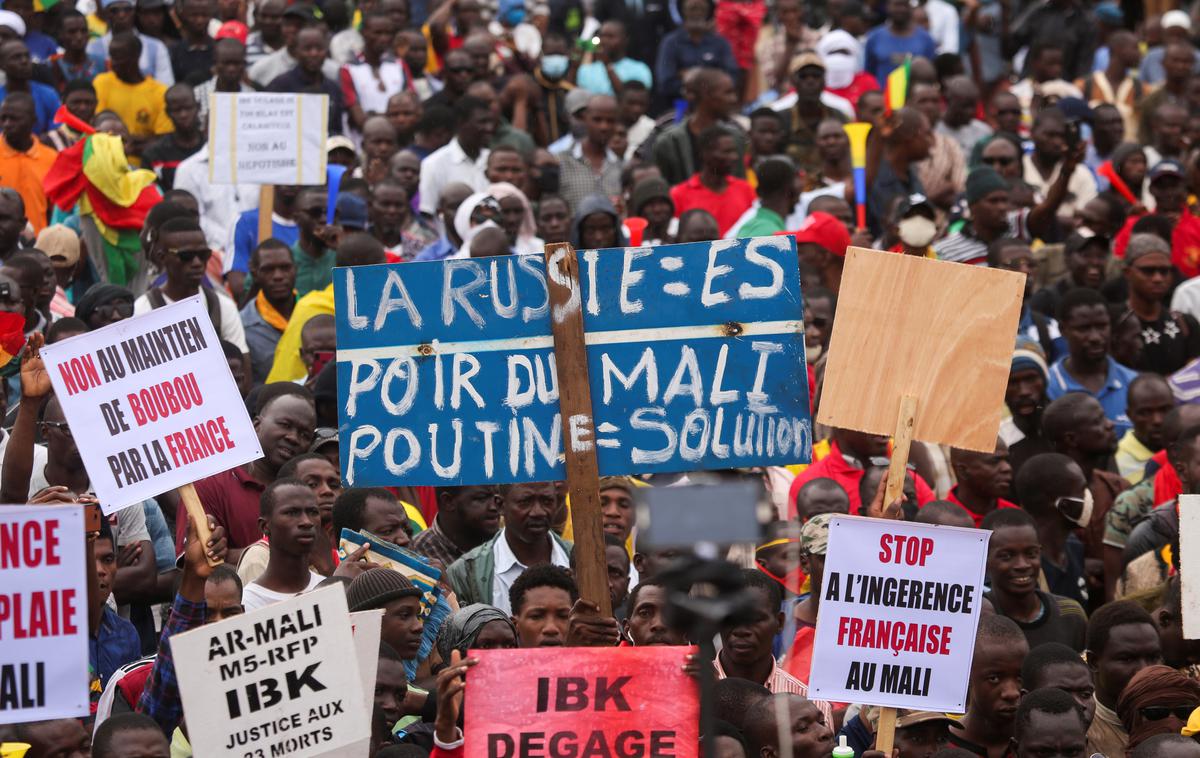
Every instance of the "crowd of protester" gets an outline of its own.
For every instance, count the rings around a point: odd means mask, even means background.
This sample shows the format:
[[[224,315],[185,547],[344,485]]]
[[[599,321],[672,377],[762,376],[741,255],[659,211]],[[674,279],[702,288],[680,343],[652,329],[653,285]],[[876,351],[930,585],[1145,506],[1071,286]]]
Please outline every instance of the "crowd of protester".
[[[95,580],[88,592],[92,717],[2,726],[0,740],[30,744],[27,758],[190,755],[169,637],[333,583],[344,585],[350,610],[385,609],[372,719],[372,756],[461,755],[462,690],[476,649],[552,646],[681,645],[697,642],[668,622],[661,570],[680,554],[638,546],[633,514],[637,488],[672,484],[674,477],[604,478],[600,490],[613,617],[580,597],[573,575],[572,525],[562,483],[343,490],[339,461],[333,268],[541,252],[547,242],[597,248],[791,234],[798,245],[809,378],[818,404],[847,246],[1026,273],[1002,426],[991,454],[914,443],[902,518],[990,531],[986,589],[965,714],[900,711],[895,738],[899,757],[1200,757],[1200,641],[1183,637],[1178,496],[1200,493],[1200,59],[1193,41],[1198,9],[1172,3],[1069,0],[826,0],[358,0],[80,0],[77,4],[3,0],[0,32],[0,311],[23,315],[29,349],[3,368],[0,503],[94,502],[72,430],[38,358],[38,348],[201,293],[266,457],[195,483],[214,535],[202,545],[174,492],[116,512],[92,538]],[[890,446],[887,437],[819,426],[812,464],[716,474],[762,481],[778,511],[756,551],[737,554],[754,611],[724,625],[715,662],[719,756],[776,756],[828,758],[839,735],[860,755],[872,756],[880,709],[806,698],[831,514],[880,515]],[[328,96],[327,184],[275,187],[271,208],[260,208],[260,187],[209,183],[208,118],[216,93],[314,93]],[[421,617],[420,592],[404,575],[334,552],[341,529],[365,530],[425,557],[441,570],[451,613],[434,627]],[[848,121],[870,122],[860,223]],[[259,239],[260,213],[270,213],[270,238]],[[86,180],[87,199],[63,188]]]

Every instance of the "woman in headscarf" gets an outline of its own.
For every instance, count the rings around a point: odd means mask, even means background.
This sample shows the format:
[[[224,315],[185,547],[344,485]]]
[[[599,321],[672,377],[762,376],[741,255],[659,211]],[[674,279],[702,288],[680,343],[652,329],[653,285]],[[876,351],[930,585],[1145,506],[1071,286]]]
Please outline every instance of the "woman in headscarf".
[[[478,232],[478,228],[487,223],[497,227],[502,217],[501,207],[497,199],[488,192],[482,191],[473,194],[466,198],[458,208],[454,217],[454,230],[462,241],[457,252],[451,258],[463,258],[470,257],[470,242]]]
[[[1144,741],[1158,734],[1177,733],[1187,724],[1190,714],[1200,703],[1200,683],[1165,665],[1154,665],[1142,669],[1129,681],[1117,702],[1117,712],[1129,736],[1127,750],[1131,751]]]
[[[440,658],[445,663],[450,662],[452,651],[457,650],[465,657],[468,649],[512,649],[518,647],[516,630],[509,614],[489,605],[476,603],[464,607],[455,612],[445,621],[437,637],[436,646]]]
[[[544,241],[537,236],[537,225],[529,201],[523,192],[510,182],[491,183],[484,191],[498,200],[501,213],[500,225],[508,235],[509,245],[516,254],[543,253]]]
[[[1148,173],[1148,163],[1146,153],[1141,145],[1126,142],[1119,145],[1113,150],[1110,160],[1114,172],[1146,209],[1152,211],[1155,207],[1154,197],[1149,194],[1146,178]],[[1127,210],[1131,210],[1131,205],[1125,197],[1114,189],[1114,193],[1120,198]]]

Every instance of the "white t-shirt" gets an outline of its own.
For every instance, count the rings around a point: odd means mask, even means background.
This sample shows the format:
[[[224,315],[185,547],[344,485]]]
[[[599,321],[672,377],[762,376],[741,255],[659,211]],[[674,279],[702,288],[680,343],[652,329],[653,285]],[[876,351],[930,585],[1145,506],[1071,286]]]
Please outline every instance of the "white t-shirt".
[[[219,305],[221,320],[219,332],[220,338],[238,347],[243,354],[249,352],[245,337],[243,325],[236,304],[228,297],[216,291]],[[134,302],[134,316],[141,315],[153,310],[148,294],[143,294]],[[175,302],[163,292],[163,300],[167,305]]]
[[[244,586],[243,593],[243,605],[246,611],[251,611],[278,602],[286,600],[314,589],[325,577],[310,571],[310,582],[303,592],[291,593],[281,593],[270,590],[264,587],[256,581]]]

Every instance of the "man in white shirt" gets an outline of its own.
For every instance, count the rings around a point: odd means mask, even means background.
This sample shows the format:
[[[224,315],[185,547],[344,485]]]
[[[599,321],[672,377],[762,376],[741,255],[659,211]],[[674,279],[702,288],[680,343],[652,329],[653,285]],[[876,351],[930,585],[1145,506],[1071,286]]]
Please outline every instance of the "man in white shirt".
[[[487,102],[464,94],[455,104],[455,113],[458,125],[456,136],[446,145],[430,154],[422,163],[419,182],[420,211],[431,218],[435,216],[442,189],[452,183],[461,182],[478,191],[486,187],[488,183],[485,173],[489,151],[487,147],[495,133],[497,122]]]
[[[187,191],[197,200],[202,228],[209,245],[215,249],[222,249],[231,237],[236,220],[241,213],[258,207],[261,186],[254,184],[219,185],[209,182],[209,157],[207,145],[180,163],[175,174],[174,189]],[[231,251],[226,251],[226,255],[231,255]]]
[[[166,280],[162,287],[153,287],[134,302],[135,316],[197,294],[202,294],[215,329],[220,338],[234,345],[245,355],[249,352],[245,339],[244,330],[237,307],[230,298],[202,285],[211,251],[197,221],[188,217],[171,218],[163,223],[149,253],[150,261],[166,272]]]
[[[245,586],[243,592],[243,604],[247,612],[308,592],[317,586],[325,578],[310,570],[310,557],[321,522],[320,512],[315,493],[300,480],[292,478],[277,479],[266,488],[262,496],[259,525],[269,542],[270,558],[264,573],[254,581]]]
[[[1035,149],[1023,157],[1023,179],[1044,197],[1058,177],[1064,163],[1068,150],[1077,148],[1072,144],[1066,117],[1057,107],[1042,109],[1035,119],[1031,135]],[[1059,207],[1057,214],[1060,218],[1073,219],[1077,209],[1081,209],[1098,194],[1095,178],[1083,163],[1079,161],[1068,180],[1067,197]]]
[[[509,591],[518,577],[530,566],[548,564],[568,568],[572,546],[550,529],[553,515],[560,507],[555,483],[550,482],[507,485],[503,489],[501,510],[505,525],[493,538],[473,549],[452,564],[446,573],[462,607],[471,603],[487,603],[510,613]]]

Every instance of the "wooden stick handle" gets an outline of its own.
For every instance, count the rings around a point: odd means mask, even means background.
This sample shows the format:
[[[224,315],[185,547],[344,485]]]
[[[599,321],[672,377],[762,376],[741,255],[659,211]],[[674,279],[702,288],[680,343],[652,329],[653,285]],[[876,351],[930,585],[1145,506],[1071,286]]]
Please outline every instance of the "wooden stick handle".
[[[879,725],[876,734],[876,749],[889,758],[892,754],[897,713],[895,708],[881,706],[879,716]]]
[[[273,236],[273,230],[272,219],[275,189],[273,185],[261,185],[259,203],[258,236],[258,244]]]
[[[207,543],[212,535],[208,526],[207,517],[193,484],[189,483],[181,486],[178,490],[188,516],[192,521],[195,527],[196,533],[202,544],[206,547],[205,551],[206,559],[210,566],[216,566],[224,561],[208,556]]]
[[[901,498],[905,481],[906,470],[913,434],[917,401],[915,396],[905,395],[901,399],[887,481],[883,506],[883,511],[886,515],[891,504]]]
[[[574,538],[574,559],[576,578],[582,598],[599,606],[601,616],[612,616],[611,598],[607,582],[607,568],[599,489],[599,478],[593,428],[593,417],[584,331],[579,265],[575,250],[568,243],[555,243],[545,247],[545,261],[558,385],[564,444],[567,485],[570,499]]]

